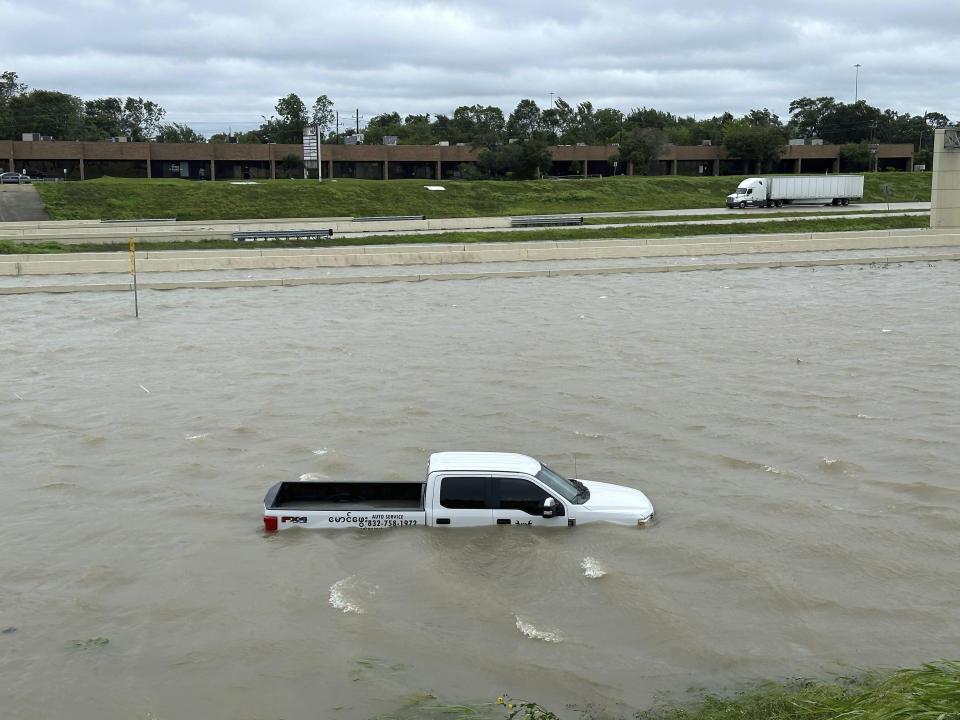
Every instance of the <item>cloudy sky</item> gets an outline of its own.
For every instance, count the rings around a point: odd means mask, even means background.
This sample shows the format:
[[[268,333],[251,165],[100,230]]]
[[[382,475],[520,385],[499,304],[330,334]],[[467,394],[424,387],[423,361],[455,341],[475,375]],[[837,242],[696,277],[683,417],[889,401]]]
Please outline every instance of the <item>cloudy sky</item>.
[[[698,118],[765,107],[786,119],[792,98],[828,96],[851,103],[856,95],[875,106],[913,114],[934,110],[960,121],[960,3],[955,0],[812,0],[632,2],[628,0],[314,0],[148,0],[0,0],[3,36],[0,70],[14,70],[29,88],[57,90],[84,98],[138,96],[156,101],[167,110],[166,121],[185,123],[203,133],[254,128],[273,113],[277,99],[294,91],[309,105],[320,93],[332,98],[343,124],[352,125],[355,111],[365,120],[384,112],[450,114],[460,105],[496,105],[507,114],[525,97],[546,108],[553,98],[622,109],[649,107]]]

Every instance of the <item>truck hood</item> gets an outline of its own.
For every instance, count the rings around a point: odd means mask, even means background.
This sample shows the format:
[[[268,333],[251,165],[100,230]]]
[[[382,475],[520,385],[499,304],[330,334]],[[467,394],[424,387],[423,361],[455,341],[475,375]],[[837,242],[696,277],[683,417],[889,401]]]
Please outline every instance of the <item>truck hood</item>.
[[[651,502],[644,493],[636,489],[596,481],[580,480],[590,490],[590,498],[581,507],[590,511],[635,516],[637,520],[644,520],[654,515],[654,509]]]

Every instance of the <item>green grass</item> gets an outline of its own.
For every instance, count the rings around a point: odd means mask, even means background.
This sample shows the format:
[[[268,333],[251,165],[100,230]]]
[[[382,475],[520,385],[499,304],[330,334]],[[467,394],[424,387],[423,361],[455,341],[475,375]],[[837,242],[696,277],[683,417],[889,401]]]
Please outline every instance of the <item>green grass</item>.
[[[775,218],[797,218],[810,217],[811,212],[758,212],[756,216],[751,215],[733,214],[727,213],[705,214],[692,216],[662,215],[650,215],[638,216],[634,215],[598,216],[584,217],[583,225],[616,224],[634,224],[676,222],[697,222],[705,220],[733,220],[746,217],[754,217],[758,220],[763,220]],[[879,210],[843,210],[837,214],[850,215],[885,214],[893,215],[903,213],[900,209],[883,209]]]
[[[636,714],[639,720],[960,720],[960,662],[944,661],[925,665],[916,669],[907,669],[885,676],[868,675],[852,680],[825,681],[803,680],[764,684],[753,688],[741,689],[732,696],[708,695],[691,704],[669,704]]]
[[[873,672],[828,681],[817,679],[792,679],[744,686],[727,693],[703,693],[689,701],[669,701],[632,715],[635,720],[960,720],[960,661],[942,661],[917,668],[884,673]],[[549,703],[507,698],[495,702],[444,704],[428,695],[396,712],[378,718],[400,720],[428,717],[447,717],[465,720],[557,720],[561,718],[580,718],[584,720],[625,720],[623,715],[612,715],[592,707],[569,706],[564,710],[550,707]]]
[[[879,217],[832,219],[798,219],[785,222],[735,223],[716,225],[689,223],[666,226],[619,226],[615,227],[549,228],[519,232],[495,232],[475,231],[453,232],[424,235],[396,234],[307,241],[272,241],[268,243],[238,244],[229,239],[168,242],[137,242],[137,251],[258,248],[265,247],[279,248],[346,247],[367,245],[426,244],[448,243],[461,244],[488,242],[513,242],[643,238],[650,239],[705,235],[831,232],[921,228],[929,227],[929,217],[900,215]],[[0,240],[0,254],[38,254],[55,253],[129,251],[129,242],[86,244],[63,244],[52,242],[34,244]]]
[[[174,217],[180,220],[205,220],[361,216],[424,215],[431,218],[552,214],[634,210],[723,207],[725,197],[745,176],[699,177],[669,176],[647,177],[620,177],[563,181],[441,181],[446,191],[427,191],[424,186],[435,181],[409,180],[372,181],[344,179],[317,181],[297,180],[260,181],[254,185],[238,185],[227,182],[197,182],[175,179],[128,179],[108,178],[79,182],[37,184],[37,188],[52,220],[161,218]],[[882,184],[890,185],[890,202],[930,200],[930,173],[866,173],[864,202],[883,202]]]

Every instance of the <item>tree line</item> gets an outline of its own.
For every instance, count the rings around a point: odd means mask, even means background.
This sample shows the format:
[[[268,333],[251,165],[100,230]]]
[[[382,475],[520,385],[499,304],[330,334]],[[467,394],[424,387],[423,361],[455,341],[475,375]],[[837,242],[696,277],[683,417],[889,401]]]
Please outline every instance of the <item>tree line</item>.
[[[460,106],[449,115],[382,113],[371,118],[360,128],[366,144],[381,144],[384,137],[396,137],[397,144],[466,144],[481,150],[476,167],[470,170],[483,177],[536,177],[550,163],[549,145],[617,145],[611,152],[611,162],[631,163],[636,174],[658,174],[660,153],[665,145],[722,144],[731,156],[754,161],[763,169],[774,166],[789,138],[819,138],[826,143],[843,145],[841,155],[848,166],[868,168],[871,143],[913,143],[916,162],[929,162],[932,130],[949,125],[949,119],[939,111],[913,115],[870,106],[865,100],[845,104],[832,97],[799,98],[789,103],[790,116],[785,122],[767,108],[751,110],[740,118],[728,112],[704,120],[644,107],[626,113],[614,108],[595,108],[588,100],[574,105],[558,97],[545,109],[531,99],[522,99],[509,115],[496,106]],[[166,111],[154,102],[140,98],[101,98],[88,101],[60,92],[26,88],[14,71],[0,73],[0,138],[19,139],[24,132],[35,132],[61,139],[97,140],[124,135],[135,141],[191,142],[300,143],[304,126],[317,126],[326,143],[342,143],[358,126],[340,127],[331,98],[321,94],[309,107],[295,92],[279,99],[270,117],[262,116],[258,129],[229,136],[219,132],[208,139],[183,123],[163,123]]]

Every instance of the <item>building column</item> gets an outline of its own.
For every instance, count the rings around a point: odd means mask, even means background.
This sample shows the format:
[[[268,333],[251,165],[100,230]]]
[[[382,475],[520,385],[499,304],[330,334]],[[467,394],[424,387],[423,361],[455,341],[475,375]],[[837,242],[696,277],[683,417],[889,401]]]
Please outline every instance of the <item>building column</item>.
[[[85,166],[83,157],[79,157],[79,167],[80,181],[85,180]]]
[[[801,174],[802,163],[802,159],[798,157],[795,159],[794,166],[794,174]]]
[[[912,156],[910,156],[906,161],[906,171],[909,172],[913,172],[914,168],[914,160]]]
[[[385,159],[382,164],[383,170],[383,175],[382,179],[385,180],[389,179],[389,161]]]
[[[720,159],[713,159],[713,176],[720,176]]]
[[[585,179],[586,178],[588,174],[588,161],[589,160],[585,159],[582,162],[582,175]]]
[[[632,161],[628,161],[627,166],[627,175],[629,176],[633,176],[634,174],[634,168],[633,163]]]
[[[146,175],[147,179],[152,179],[152,143],[147,143],[146,171]]]
[[[334,166],[332,160],[328,160],[327,162],[328,168],[327,177],[332,179],[333,177],[333,170]]]
[[[440,160],[437,160],[435,170],[435,179],[439,181],[442,176],[442,164]]]
[[[678,174],[678,159],[674,159],[670,161],[670,175],[675,176]]]
[[[840,171],[840,161],[839,157],[835,159],[834,159],[833,163],[832,172],[837,175]]]
[[[215,181],[215,161],[212,157],[209,162],[210,166],[210,179],[211,181]]]

